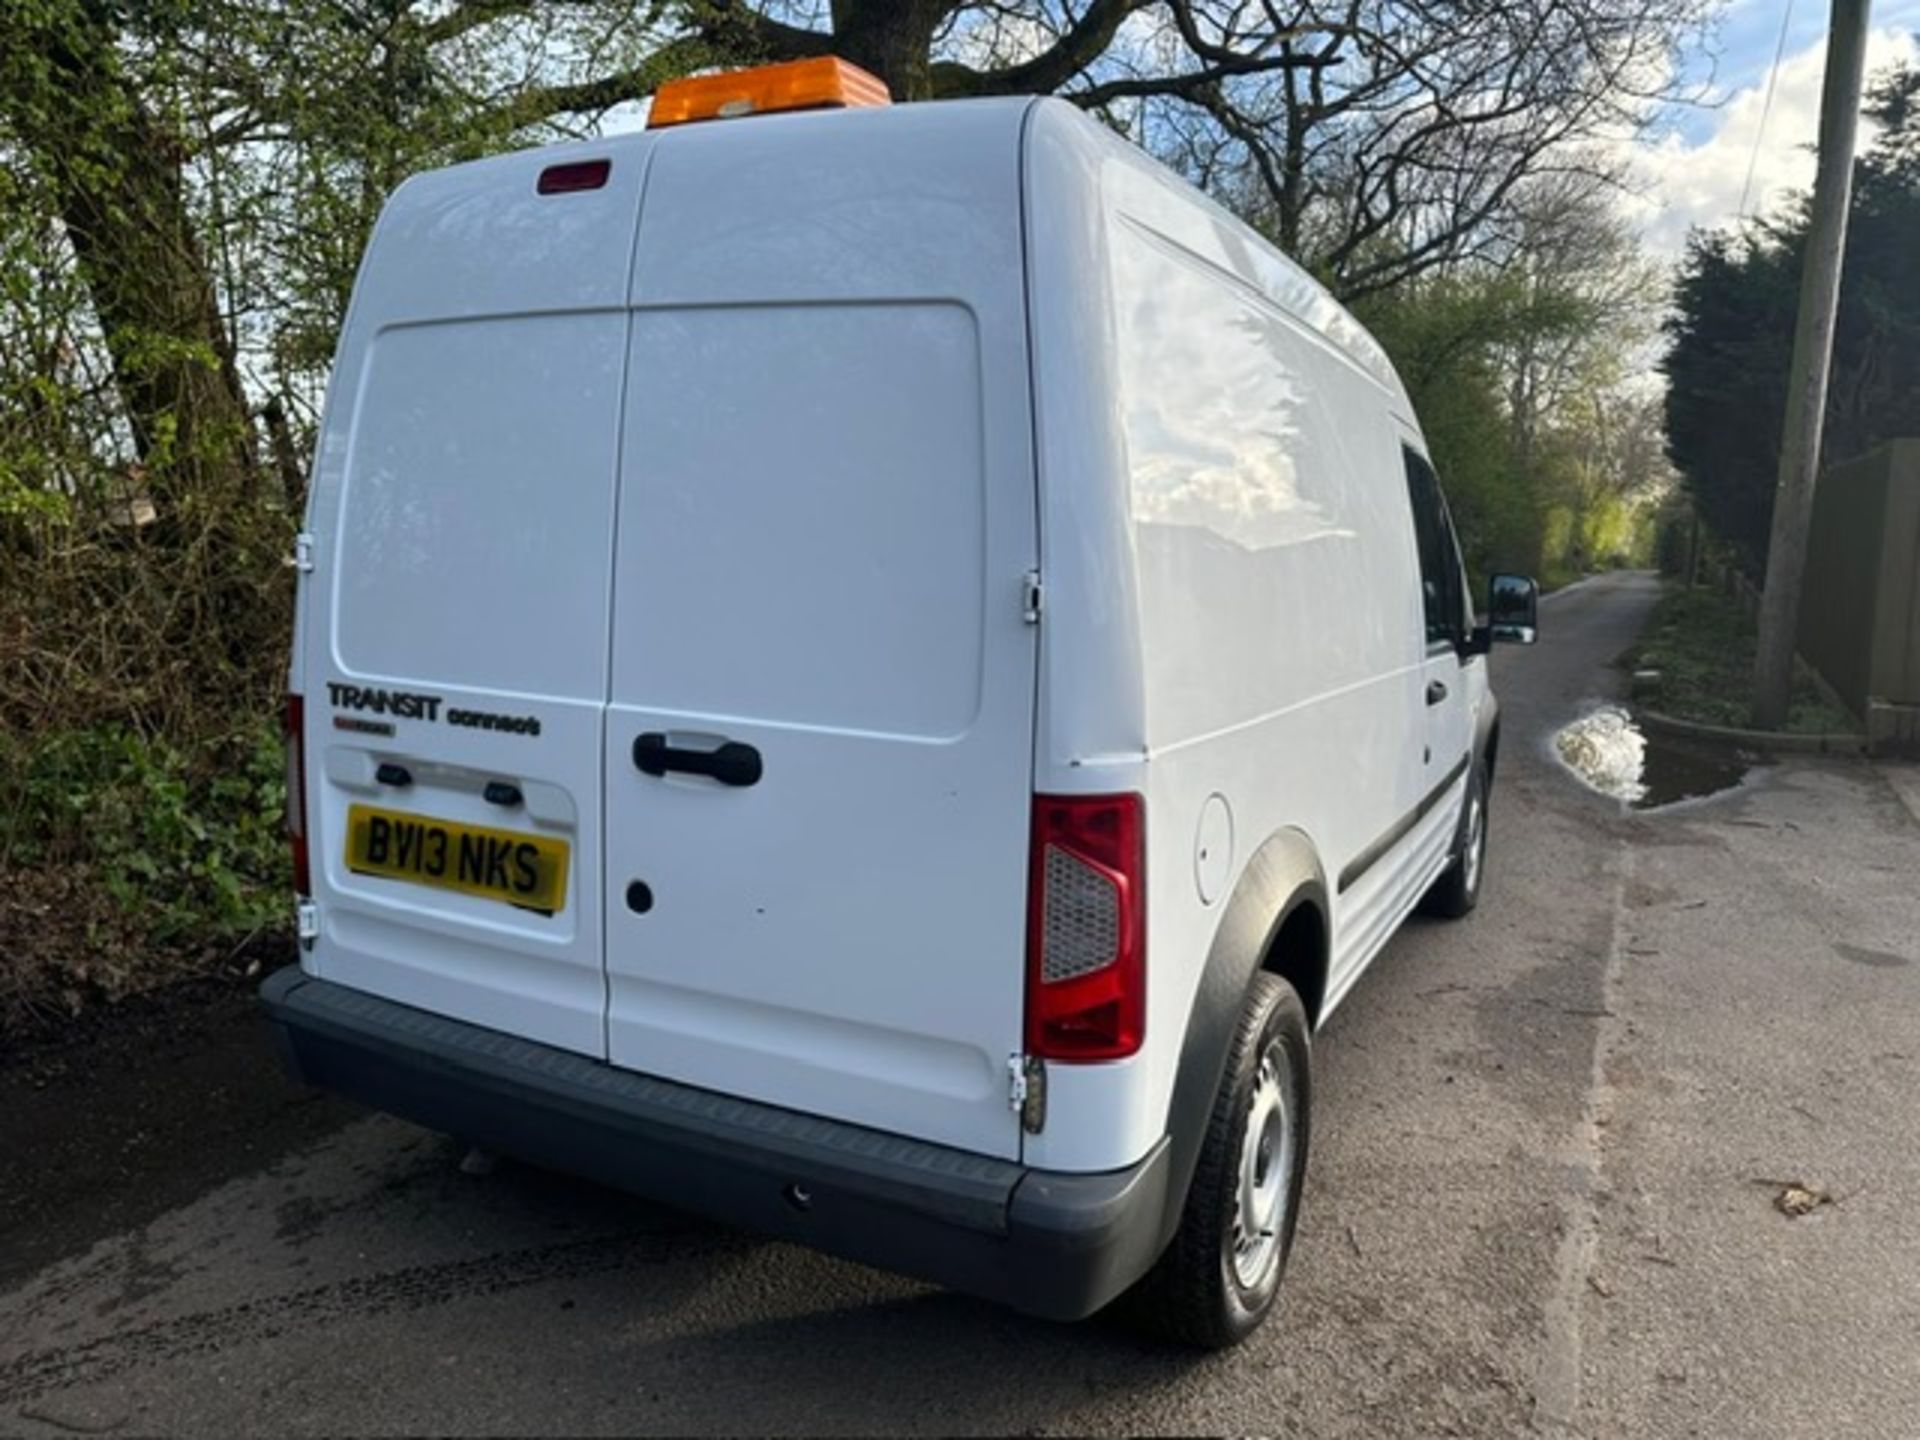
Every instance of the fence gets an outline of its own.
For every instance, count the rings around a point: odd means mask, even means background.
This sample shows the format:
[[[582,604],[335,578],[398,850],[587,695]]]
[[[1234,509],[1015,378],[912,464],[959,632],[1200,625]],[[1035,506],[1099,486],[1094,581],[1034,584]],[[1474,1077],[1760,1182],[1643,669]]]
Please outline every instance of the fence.
[[[1878,752],[1920,752],[1920,439],[1900,439],[1825,472],[1817,489],[1797,638],[1799,651],[1864,724],[1870,747]]]

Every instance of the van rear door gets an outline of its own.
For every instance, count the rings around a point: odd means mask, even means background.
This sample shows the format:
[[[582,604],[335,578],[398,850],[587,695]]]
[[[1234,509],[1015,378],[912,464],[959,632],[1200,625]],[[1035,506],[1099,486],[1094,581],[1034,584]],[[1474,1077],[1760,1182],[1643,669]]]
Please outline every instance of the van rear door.
[[[1023,614],[1023,581],[1037,554],[1018,187],[1019,105],[762,117],[664,132],[656,147],[638,245],[618,528],[607,782],[609,1056],[613,1063],[704,1087],[997,1155],[1017,1155],[1020,1131],[1008,1101],[1008,1058],[1020,1048],[1036,633]]]
[[[613,511],[627,324],[626,290],[647,141],[595,149],[610,166],[571,172],[571,187],[550,184],[566,152],[517,155],[418,177],[395,193],[368,252],[334,383],[311,511],[316,584],[304,603],[299,681],[304,692],[315,892],[321,927],[309,964],[322,977],[450,1016],[593,1056],[605,1055],[600,772],[608,667]]]

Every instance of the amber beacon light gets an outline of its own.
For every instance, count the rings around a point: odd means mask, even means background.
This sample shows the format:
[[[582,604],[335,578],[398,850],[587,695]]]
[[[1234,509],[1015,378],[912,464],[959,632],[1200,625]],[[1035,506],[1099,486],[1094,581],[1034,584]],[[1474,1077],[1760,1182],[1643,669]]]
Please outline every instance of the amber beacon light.
[[[661,86],[654,96],[647,123],[650,128],[781,111],[879,106],[890,105],[890,96],[884,81],[836,56],[820,57],[718,74],[673,80]]]

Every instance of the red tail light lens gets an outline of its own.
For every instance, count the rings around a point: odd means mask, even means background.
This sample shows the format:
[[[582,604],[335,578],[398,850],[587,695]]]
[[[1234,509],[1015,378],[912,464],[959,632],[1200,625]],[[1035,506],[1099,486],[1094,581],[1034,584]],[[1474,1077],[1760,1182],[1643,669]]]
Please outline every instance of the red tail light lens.
[[[306,791],[304,757],[304,704],[301,695],[288,694],[285,711],[286,798],[286,827],[290,843],[296,894],[302,897],[310,896],[311,890],[306,820]]]
[[[1137,794],[1099,796],[1035,796],[1030,860],[1026,1048],[1031,1056],[1064,1061],[1113,1060],[1134,1054],[1143,1043],[1145,1016],[1145,962],[1144,803]]]

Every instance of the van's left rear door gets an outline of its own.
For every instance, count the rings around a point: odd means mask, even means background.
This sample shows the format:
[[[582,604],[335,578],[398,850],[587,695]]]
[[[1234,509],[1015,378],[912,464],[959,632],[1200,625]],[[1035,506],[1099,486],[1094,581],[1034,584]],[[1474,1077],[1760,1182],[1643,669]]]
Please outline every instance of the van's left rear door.
[[[330,399],[310,515],[314,561],[294,679],[304,694],[313,891],[321,930],[307,962],[321,977],[424,1009],[598,1058],[606,1054],[600,760],[606,701],[619,421],[629,322],[625,292],[648,142],[633,139],[587,153],[612,160],[598,186],[542,193],[541,172],[578,156],[537,151],[416,177],[389,202],[364,266]]]

